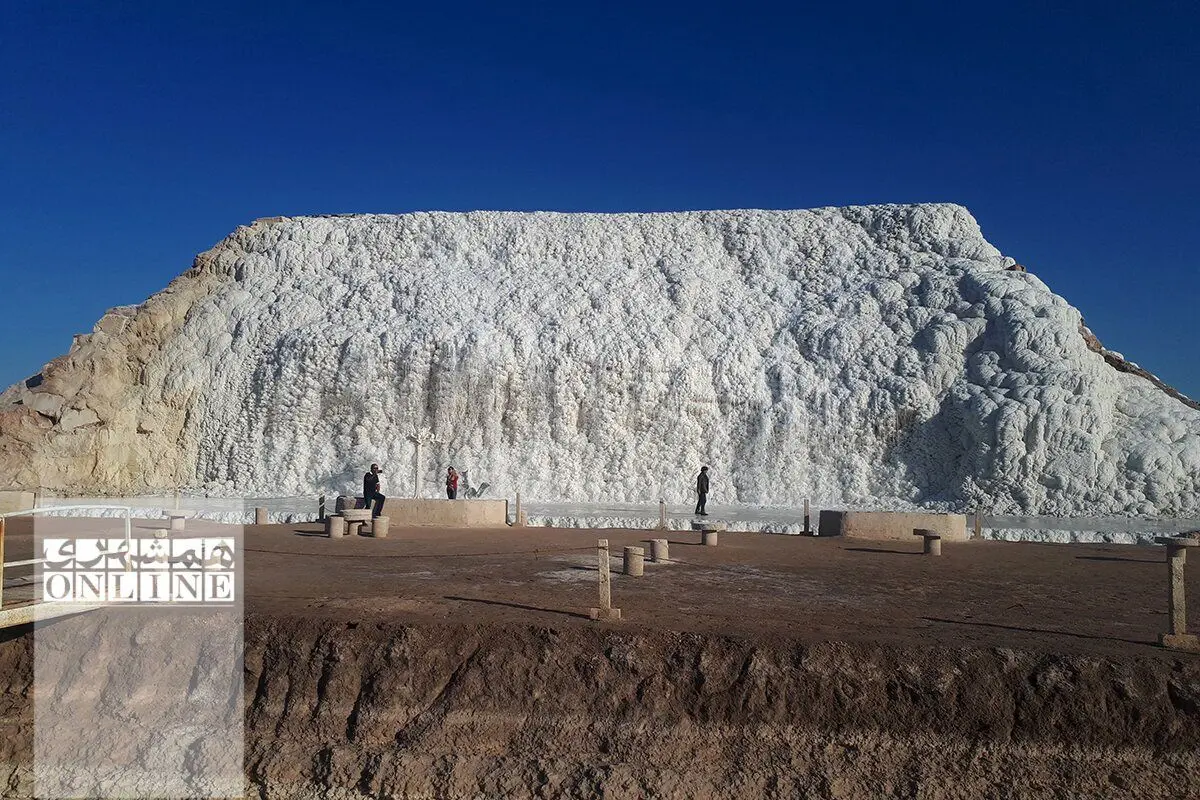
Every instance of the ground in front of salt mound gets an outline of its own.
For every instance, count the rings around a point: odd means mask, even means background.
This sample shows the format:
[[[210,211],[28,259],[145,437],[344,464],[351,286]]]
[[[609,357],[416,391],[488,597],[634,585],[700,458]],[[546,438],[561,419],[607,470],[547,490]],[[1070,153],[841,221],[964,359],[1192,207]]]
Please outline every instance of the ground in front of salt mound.
[[[1004,647],[1109,656],[1162,654],[1156,637],[1167,629],[1167,572],[1164,549],[1143,546],[1022,543],[993,541],[943,542],[941,557],[924,556],[917,536],[911,543],[723,532],[718,547],[701,547],[698,533],[672,531],[527,528],[483,529],[404,528],[393,524],[386,540],[362,536],[328,539],[319,524],[245,526],[245,606],[247,613],[292,613],[350,621],[510,623],[547,626],[593,625],[586,612],[597,603],[597,538],[609,539],[613,605],[622,609],[624,627],[815,641],[829,640],[911,645]],[[32,557],[31,521],[9,521],[6,561]],[[645,576],[629,577],[620,574],[624,546],[641,546],[646,551]],[[1200,566],[1197,562],[1187,575],[1190,618],[1200,622]],[[649,537],[669,540],[670,564],[651,563]],[[53,522],[58,532],[93,530],[96,521],[60,519]],[[209,534],[228,527],[204,523]]]

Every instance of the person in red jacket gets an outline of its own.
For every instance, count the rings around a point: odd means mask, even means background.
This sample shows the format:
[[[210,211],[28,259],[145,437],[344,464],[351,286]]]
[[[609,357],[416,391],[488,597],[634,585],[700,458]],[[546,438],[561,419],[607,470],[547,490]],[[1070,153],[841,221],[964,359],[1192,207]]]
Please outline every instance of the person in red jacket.
[[[447,471],[446,480],[446,487],[447,497],[450,501],[456,499],[459,478],[458,474],[454,468],[450,466]]]

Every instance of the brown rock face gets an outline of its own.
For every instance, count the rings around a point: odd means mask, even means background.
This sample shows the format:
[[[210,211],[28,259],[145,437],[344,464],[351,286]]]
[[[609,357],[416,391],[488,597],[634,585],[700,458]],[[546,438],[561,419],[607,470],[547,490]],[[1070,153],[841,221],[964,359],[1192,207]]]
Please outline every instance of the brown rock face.
[[[870,645],[771,643],[711,635],[606,630],[452,626],[405,627],[252,616],[246,628],[246,776],[249,794],[265,798],[470,797],[877,797],[1114,796],[1146,798],[1200,794],[1200,673],[1195,662],[1147,658],[1122,661],[985,649],[905,649]],[[0,643],[5,689],[0,705],[9,733],[0,740],[0,777],[6,797],[30,797],[32,647],[25,636]]]
[[[98,322],[91,334],[77,336],[69,353],[47,364],[39,374],[0,394],[0,485],[33,490],[42,487],[68,491],[95,491],[98,487],[117,492],[155,487],[168,488],[181,484],[181,434],[197,387],[174,387],[168,381],[171,365],[163,363],[162,346],[175,332],[196,301],[206,295],[216,278],[208,256],[200,256],[192,269],[140,306],[112,309]]]

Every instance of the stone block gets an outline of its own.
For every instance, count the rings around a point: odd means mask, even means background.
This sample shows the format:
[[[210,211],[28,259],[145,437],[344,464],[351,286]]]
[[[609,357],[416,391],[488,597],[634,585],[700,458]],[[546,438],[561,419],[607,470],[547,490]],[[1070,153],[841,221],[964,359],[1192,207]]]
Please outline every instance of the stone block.
[[[344,517],[340,515],[328,515],[325,520],[325,527],[326,535],[330,538],[344,538],[346,527],[346,521]]]
[[[390,521],[388,516],[381,515],[372,521],[371,535],[375,538],[387,538],[389,530]]]
[[[1161,634],[1159,638],[1159,642],[1161,646],[1166,648],[1191,652],[1200,652],[1200,638],[1193,634]]]
[[[453,502],[441,499],[388,498],[385,509],[389,516],[397,519],[397,524],[406,527],[507,528],[507,502],[503,500],[457,500]]]
[[[17,511],[26,511],[34,508],[36,499],[34,492],[18,491],[0,491],[0,513],[9,513]]]
[[[820,536],[842,536],[849,539],[884,541],[910,541],[915,529],[928,530],[940,536],[943,541],[968,541],[966,515],[913,512],[874,512],[821,510],[818,527]]]
[[[623,571],[626,576],[642,576],[644,569],[644,549],[640,547],[630,546],[626,546],[623,550]]]
[[[668,561],[669,557],[669,544],[667,539],[650,539],[651,549],[651,561],[654,563],[664,563]]]
[[[589,618],[596,621],[621,621],[621,608],[610,608],[606,609],[596,608],[589,608]]]

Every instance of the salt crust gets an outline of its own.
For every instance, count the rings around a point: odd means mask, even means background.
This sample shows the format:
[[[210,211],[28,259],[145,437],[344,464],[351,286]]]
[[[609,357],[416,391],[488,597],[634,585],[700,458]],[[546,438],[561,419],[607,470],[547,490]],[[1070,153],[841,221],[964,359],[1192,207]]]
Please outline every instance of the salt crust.
[[[289,495],[352,490],[369,462],[379,461],[397,495],[410,487],[413,449],[404,436],[415,427],[431,430],[441,441],[425,448],[430,486],[446,463],[470,470],[473,483],[489,482],[492,496],[521,495],[531,501],[686,502],[695,468],[710,464],[714,493],[725,503],[881,507],[987,508],[997,513],[1196,516],[1200,494],[1200,414],[1138,377],[1116,371],[1085,344],[1080,314],[1032,273],[1004,270],[1012,262],[984,240],[975,219],[959,205],[925,204],[780,211],[734,211],[612,215],[490,212],[279,218],[239,228],[162,294],[135,309],[115,309],[72,352],[49,387],[13,387],[2,396],[54,421],[55,428],[31,447],[30,463],[9,472],[93,492],[186,488],[231,494]],[[116,353],[133,366],[120,386],[97,389],[92,374]]]

